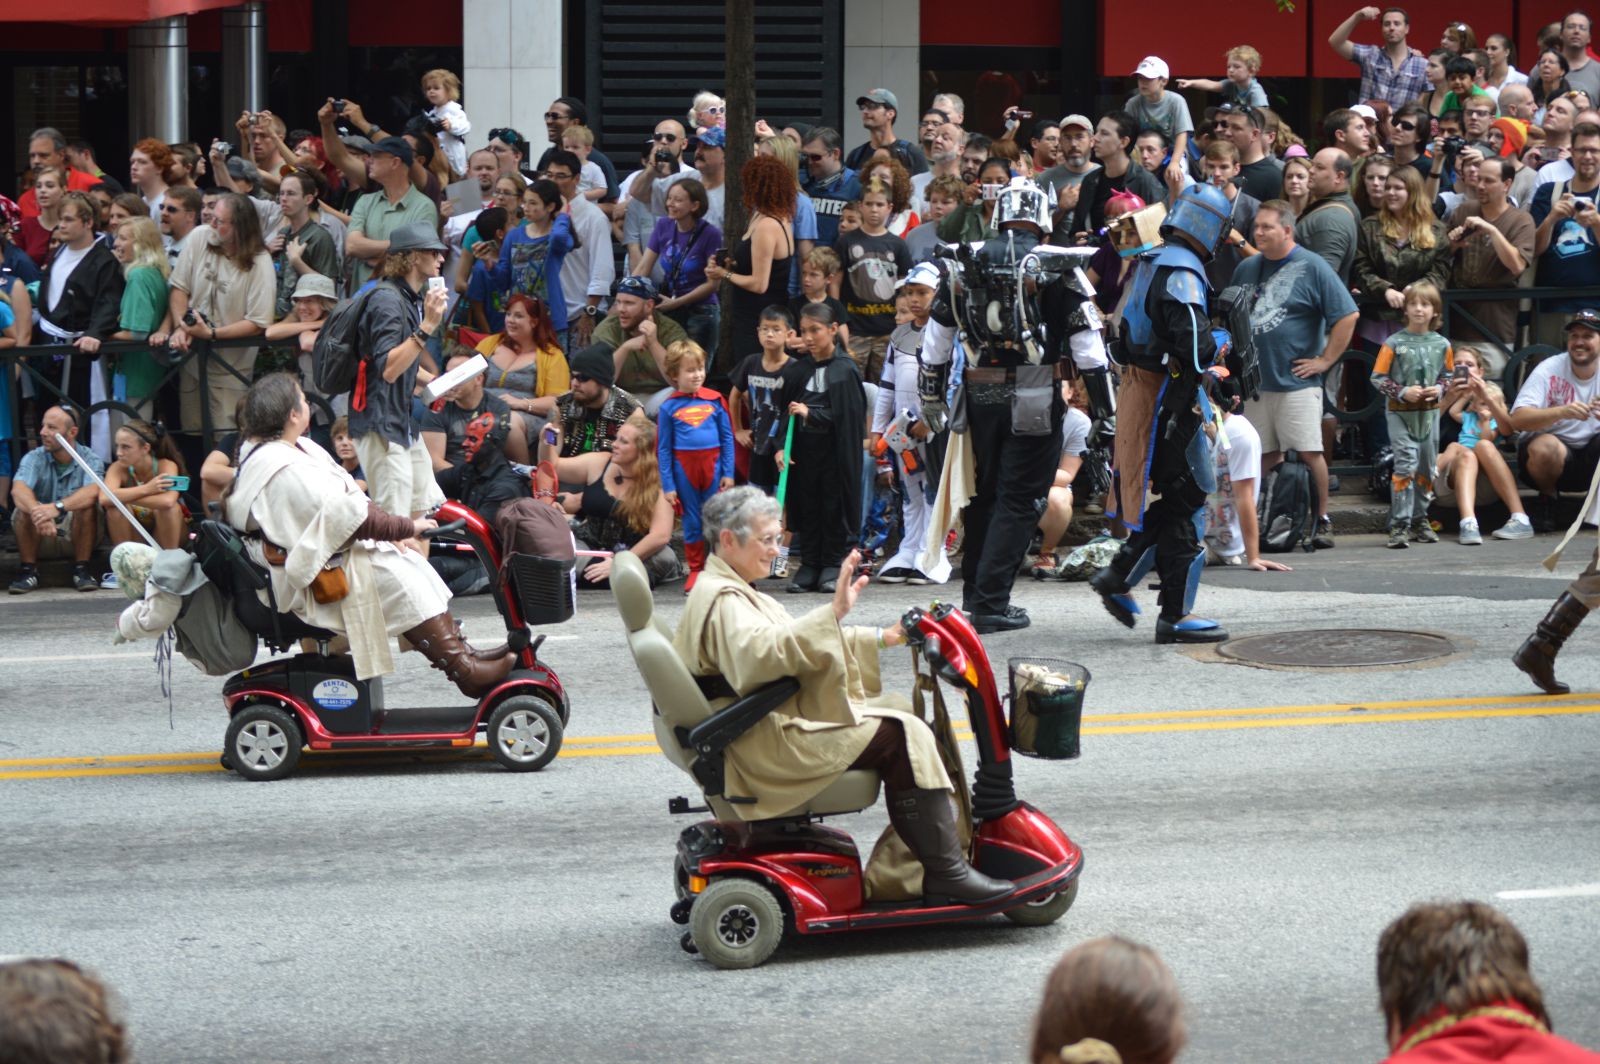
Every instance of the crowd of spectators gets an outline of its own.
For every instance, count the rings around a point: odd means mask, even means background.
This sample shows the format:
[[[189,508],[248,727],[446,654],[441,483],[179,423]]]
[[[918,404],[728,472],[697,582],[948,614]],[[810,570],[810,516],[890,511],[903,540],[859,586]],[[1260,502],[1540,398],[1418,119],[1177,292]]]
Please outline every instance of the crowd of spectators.
[[[713,385],[762,351],[766,311],[787,311],[786,355],[807,359],[801,315],[816,306],[869,392],[878,384],[892,333],[913,319],[900,298],[909,273],[943,242],[995,236],[993,188],[1018,178],[1036,181],[1053,203],[1051,241],[1096,245],[1097,306],[1111,320],[1126,270],[1103,235],[1109,219],[1169,199],[1191,181],[1220,186],[1234,205],[1232,232],[1207,271],[1215,288],[1255,284],[1254,341],[1262,354],[1263,396],[1234,415],[1259,437],[1260,463],[1230,472],[1212,513],[1237,516],[1230,480],[1257,480],[1292,450],[1311,466],[1316,493],[1315,545],[1332,547],[1330,456],[1377,463],[1415,448],[1389,437],[1399,422],[1429,437],[1422,468],[1393,476],[1392,489],[1453,493],[1462,506],[1461,543],[1480,543],[1473,506],[1498,498],[1509,511],[1501,539],[1550,527],[1560,491],[1582,491],[1600,455],[1595,339],[1586,289],[1600,284],[1600,62],[1590,56],[1590,18],[1576,11],[1524,44],[1535,69],[1523,75],[1511,37],[1452,23],[1426,55],[1403,8],[1355,10],[1327,41],[1360,71],[1360,92],[1300,136],[1272,106],[1271,57],[1244,43],[1226,52],[1224,78],[1177,78],[1158,55],[1138,63],[1126,102],[1093,116],[969,115],[961,98],[939,93],[918,113],[881,87],[855,98],[864,143],[846,153],[840,130],[803,121],[758,120],[755,155],[739,164],[745,228],[728,232],[725,103],[704,91],[633,150],[597,143],[587,103],[565,95],[548,105],[542,148],[520,130],[473,125],[456,74],[431,69],[418,82],[428,107],[385,130],[353,100],[328,100],[303,129],[268,111],[241,113],[232,131],[206,145],[137,140],[123,181],[105,171],[89,145],[40,128],[29,137],[29,171],[15,200],[0,197],[0,346],[52,346],[0,381],[0,434],[30,437],[51,408],[68,412],[80,443],[107,468],[120,457],[119,429],[130,420],[171,434],[177,456],[196,468],[234,424],[234,406],[252,379],[277,370],[298,374],[319,405],[319,433],[342,414],[374,495],[391,513],[417,513],[438,496],[439,448],[425,446],[420,388],[460,352],[476,350],[490,362],[482,390],[505,405],[501,452],[517,467],[538,457],[548,427],[562,458],[611,449],[627,421],[652,422],[675,388],[667,351],[685,340],[702,353]],[[1379,353],[1406,329],[1406,295],[1424,284],[1445,292],[1447,361],[1437,379],[1404,381],[1380,405],[1421,418],[1338,419],[1329,411],[1364,408],[1372,392],[1345,350]],[[312,351],[338,300],[382,290],[363,310],[358,346],[372,368],[352,396],[315,392]],[[44,527],[38,508],[59,501],[34,475],[30,499],[7,490],[12,526]],[[1213,530],[1218,559],[1265,568],[1230,520]],[[1501,379],[1510,354],[1538,342],[1558,349],[1523,381]],[[736,392],[732,424],[749,429],[751,394]],[[1364,23],[1377,22],[1379,44],[1352,43]],[[741,436],[735,464],[743,481],[753,454]],[[1528,285],[1578,291],[1524,300]],[[779,427],[800,393],[792,370]],[[154,531],[160,508],[141,504],[139,517]],[[1425,515],[1411,541],[1436,539]],[[1524,508],[1511,469],[1533,496]]]

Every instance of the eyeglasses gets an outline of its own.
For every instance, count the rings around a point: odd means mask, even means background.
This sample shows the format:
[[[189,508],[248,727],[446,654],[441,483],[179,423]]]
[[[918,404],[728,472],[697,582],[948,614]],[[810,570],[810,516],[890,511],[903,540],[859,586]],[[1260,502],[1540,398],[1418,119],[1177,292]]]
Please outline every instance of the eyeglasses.
[[[1592,147],[1573,147],[1570,152],[1574,155],[1582,155],[1587,156],[1600,155],[1600,147]]]
[[[782,532],[776,532],[760,537],[753,537],[758,544],[765,548],[771,548],[776,547],[781,543],[782,537]]]
[[[676,133],[668,132],[656,132],[652,134],[652,140],[656,142],[675,143],[679,138]]]
[[[857,105],[859,109],[865,111],[885,108],[887,105],[876,101],[864,100]]]
[[[551,111],[544,114],[544,121],[551,122],[569,120],[573,117],[569,114],[564,114]]]
[[[558,182],[571,180],[573,176],[571,173],[563,171],[546,170],[543,176],[550,180]]]

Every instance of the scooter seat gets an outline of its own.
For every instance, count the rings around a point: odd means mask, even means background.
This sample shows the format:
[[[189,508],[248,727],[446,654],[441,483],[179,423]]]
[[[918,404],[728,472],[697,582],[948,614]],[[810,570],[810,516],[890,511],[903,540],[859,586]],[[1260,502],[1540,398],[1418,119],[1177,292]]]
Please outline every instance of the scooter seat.
[[[803,816],[841,815],[858,811],[874,805],[878,798],[880,786],[879,773],[868,770],[847,770],[815,796],[802,805],[775,819],[784,819]]]

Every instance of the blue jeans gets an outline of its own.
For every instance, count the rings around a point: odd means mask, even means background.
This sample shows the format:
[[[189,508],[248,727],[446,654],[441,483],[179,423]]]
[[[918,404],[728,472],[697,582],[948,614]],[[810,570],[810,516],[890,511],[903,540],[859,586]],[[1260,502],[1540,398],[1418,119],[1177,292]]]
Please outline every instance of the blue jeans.
[[[667,316],[683,327],[689,339],[695,343],[707,354],[708,362],[713,361],[720,341],[720,308],[717,303],[703,301],[697,304],[668,312]]]

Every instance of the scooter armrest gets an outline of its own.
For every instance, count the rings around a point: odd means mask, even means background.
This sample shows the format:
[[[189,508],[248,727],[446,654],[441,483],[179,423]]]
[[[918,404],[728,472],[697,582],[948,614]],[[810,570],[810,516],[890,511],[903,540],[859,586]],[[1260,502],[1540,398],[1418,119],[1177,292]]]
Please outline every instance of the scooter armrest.
[[[679,740],[696,755],[691,772],[706,794],[714,796],[723,794],[725,782],[723,753],[727,747],[760,721],[799,692],[800,682],[793,678],[783,678],[738,699],[686,731],[678,729]]]

